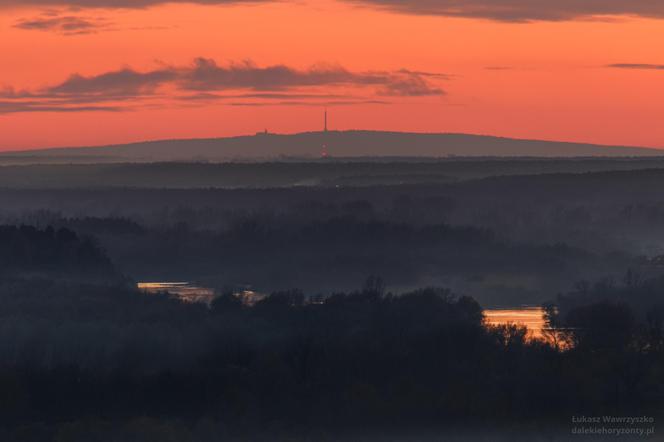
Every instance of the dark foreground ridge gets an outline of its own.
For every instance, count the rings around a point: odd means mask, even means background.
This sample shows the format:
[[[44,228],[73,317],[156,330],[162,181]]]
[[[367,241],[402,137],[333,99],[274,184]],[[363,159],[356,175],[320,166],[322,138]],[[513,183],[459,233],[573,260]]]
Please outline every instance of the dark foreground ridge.
[[[422,433],[430,432],[433,441],[458,428],[490,431],[494,425],[507,430],[507,438],[493,440],[532,440],[530,430],[535,421],[538,435],[570,433],[570,416],[655,416],[664,402],[664,308],[659,294],[664,288],[664,279],[641,280],[630,273],[621,284],[582,285],[546,308],[552,328],[546,341],[527,340],[526,330],[512,325],[487,327],[481,306],[473,299],[441,288],[424,288],[396,295],[387,291],[381,279],[370,276],[362,289],[319,297],[296,290],[278,291],[249,306],[231,292],[221,293],[210,306],[184,303],[165,294],[147,295],[117,280],[60,280],[44,277],[5,275],[0,278],[0,345],[4,352],[0,364],[0,439],[27,441],[121,441],[316,440],[362,440],[357,433],[385,440],[380,434],[411,434],[411,440],[424,440]],[[32,248],[44,243],[75,241],[70,233],[3,228]],[[16,266],[34,270],[48,263],[27,261]]]

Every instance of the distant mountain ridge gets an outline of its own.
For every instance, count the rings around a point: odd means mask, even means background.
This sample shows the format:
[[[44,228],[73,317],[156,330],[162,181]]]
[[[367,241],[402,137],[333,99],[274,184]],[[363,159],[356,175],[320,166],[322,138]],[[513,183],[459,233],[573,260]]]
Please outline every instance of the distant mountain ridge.
[[[324,144],[331,157],[355,158],[362,157],[445,157],[453,156],[472,157],[587,157],[664,156],[664,150],[625,146],[606,146],[589,144],[504,138],[491,136],[444,133],[420,133],[365,131],[346,131],[307,132],[288,135],[261,133],[255,135],[208,139],[164,140],[95,147],[58,148],[0,153],[0,162],[144,162],[167,161],[207,161],[218,162],[238,160],[243,161],[289,158],[319,158]]]

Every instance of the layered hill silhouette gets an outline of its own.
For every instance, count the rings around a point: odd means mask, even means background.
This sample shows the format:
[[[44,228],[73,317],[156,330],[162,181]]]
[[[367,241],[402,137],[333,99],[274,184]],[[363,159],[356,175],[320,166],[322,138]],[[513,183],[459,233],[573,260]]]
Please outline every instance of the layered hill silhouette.
[[[144,162],[167,161],[209,161],[216,162],[240,160],[266,160],[282,158],[319,158],[324,144],[331,157],[355,158],[360,157],[411,157],[415,158],[460,156],[465,157],[603,157],[655,156],[663,155],[664,151],[656,149],[624,146],[607,146],[588,144],[515,139],[465,134],[384,132],[374,131],[330,131],[326,132],[309,132],[287,135],[264,133],[248,136],[208,139],[168,140],[96,147],[60,148],[5,153],[0,155],[0,163],[79,162]]]

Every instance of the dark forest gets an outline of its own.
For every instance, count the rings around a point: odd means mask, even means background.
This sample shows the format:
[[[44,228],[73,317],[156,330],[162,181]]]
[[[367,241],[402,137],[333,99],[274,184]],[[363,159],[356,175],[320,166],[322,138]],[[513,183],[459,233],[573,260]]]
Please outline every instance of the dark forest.
[[[664,206],[659,193],[664,177],[659,170],[582,172],[457,178],[452,182],[430,182],[430,163],[413,183],[165,189],[136,186],[6,188],[0,189],[0,352],[0,435],[3,440],[31,441],[384,440],[539,440],[568,440],[571,416],[644,416],[657,420],[664,404],[664,248],[662,241]],[[526,327],[513,323],[489,324],[484,309],[541,306],[547,328],[537,339]],[[187,302],[167,291],[147,294],[136,286],[141,281],[186,281],[209,288],[215,294],[210,303]],[[237,294],[247,292],[263,294],[251,302]]]

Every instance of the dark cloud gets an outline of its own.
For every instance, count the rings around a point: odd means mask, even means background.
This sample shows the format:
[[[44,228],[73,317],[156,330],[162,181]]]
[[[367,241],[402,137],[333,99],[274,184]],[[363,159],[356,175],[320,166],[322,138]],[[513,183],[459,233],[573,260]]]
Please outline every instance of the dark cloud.
[[[449,74],[433,72],[421,71],[416,71],[405,69],[401,69],[396,72],[398,72],[404,74],[416,75],[422,77],[426,77],[442,79],[449,79],[450,75]]]
[[[627,69],[644,70],[664,70],[664,65],[654,64],[649,64],[627,63],[617,63],[615,64],[608,65],[608,67],[613,68]]]
[[[90,76],[75,74],[62,83],[42,90],[42,94],[58,97],[81,96],[107,97],[112,100],[121,97],[135,97],[155,94],[161,87],[168,86],[180,91],[193,91],[204,93],[233,90],[256,90],[250,97],[257,98],[268,98],[276,92],[297,90],[302,95],[302,89],[343,87],[352,88],[377,88],[380,95],[409,96],[442,95],[443,91],[420,73],[402,70],[393,72],[352,72],[335,65],[317,65],[305,70],[300,70],[283,65],[260,67],[251,62],[237,63],[221,66],[211,59],[198,58],[188,67],[166,66],[155,70],[142,72],[127,68],[121,70]],[[277,94],[275,98],[284,98]]]
[[[27,102],[23,101],[18,102],[12,101],[0,101],[0,115],[4,114],[19,113],[44,112],[66,113],[79,112],[119,112],[127,109],[117,106],[105,106],[101,105],[87,106],[64,106],[55,104],[48,101],[41,102],[39,101],[31,101]]]
[[[441,95],[443,91],[433,86],[420,74],[403,70],[392,72],[351,72],[338,65],[316,65],[306,70],[300,70],[283,65],[259,67],[250,62],[220,66],[212,59],[197,58],[191,68],[179,70],[178,84],[184,89],[201,91],[235,89],[250,89],[258,91],[276,91],[285,89],[330,86],[366,87],[371,86],[382,87],[382,92],[386,95]],[[417,83],[416,87],[409,88],[408,84]]]
[[[25,30],[34,30],[54,32],[65,35],[78,35],[94,33],[108,28],[111,25],[103,19],[99,19],[70,15],[59,16],[48,13],[33,18],[20,20],[14,27]]]
[[[384,105],[391,104],[391,102],[383,100],[339,100],[319,102],[301,101],[293,100],[291,101],[263,102],[232,102],[227,104],[234,106],[246,106],[253,107],[276,106],[318,106],[322,107],[343,106],[349,106],[363,104],[367,104]]]
[[[547,21],[556,21],[582,19],[593,19],[604,16],[634,16],[664,18],[664,2],[657,0],[343,0],[350,3],[362,4],[403,13],[460,17],[480,18],[500,21],[521,22],[542,20]],[[46,7],[97,8],[142,8],[169,3],[187,3],[205,5],[212,5],[266,3],[280,0],[0,0],[0,8],[32,6]]]
[[[272,0],[0,0],[0,8],[14,8],[30,6],[49,7],[95,8],[122,8],[133,9],[142,8],[169,3],[186,3],[206,5],[217,5],[247,3],[247,4],[268,2]]]
[[[187,89],[196,90],[247,88],[258,90],[276,90],[295,87],[351,83],[370,83],[373,79],[366,75],[351,73],[340,67],[334,66],[315,66],[307,70],[299,70],[283,65],[276,65],[261,68],[250,62],[220,66],[213,60],[199,58],[194,61],[194,66],[190,69],[182,71],[181,80],[182,86]]]
[[[175,70],[167,69],[156,70],[142,73],[126,68],[121,70],[87,77],[79,74],[74,74],[61,84],[45,89],[47,94],[59,96],[76,95],[92,95],[112,98],[123,97],[129,97],[153,94],[157,88],[167,82],[174,81],[177,77]]]
[[[379,94],[383,95],[402,96],[417,96],[440,95],[444,95],[444,90],[431,86],[422,76],[411,74],[400,78],[395,78],[388,82],[379,90]]]
[[[310,100],[343,99],[354,98],[354,97],[342,94],[318,94],[314,93],[310,94],[306,93],[252,93],[230,94],[222,94],[203,92],[187,95],[183,95],[177,98],[186,101],[194,100],[192,101],[214,101],[230,99],[250,99],[283,100],[303,99]]]
[[[426,15],[436,15],[458,17],[479,18],[500,21],[517,22],[540,21],[557,21],[581,19],[592,19],[604,16],[622,15],[660,18],[664,18],[664,2],[657,0],[345,0],[353,3],[373,6],[397,12]]]
[[[444,77],[443,75],[403,70],[379,72],[354,72],[337,65],[318,65],[302,70],[283,65],[260,67],[251,62],[235,63],[221,66],[211,59],[197,58],[190,66],[164,66],[148,71],[139,71],[129,68],[89,76],[74,74],[59,84],[33,91],[19,91],[9,88],[0,91],[0,99],[5,100],[4,114],[15,108],[17,112],[50,107],[60,107],[63,112],[79,109],[92,110],[103,110],[107,105],[115,111],[117,103],[127,103],[130,107],[140,104],[161,105],[174,100],[193,105],[216,102],[232,105],[257,105],[270,103],[285,105],[314,104],[346,105],[367,103],[384,104],[388,102],[374,98],[384,96],[403,97],[442,96],[445,92],[434,83]]]

